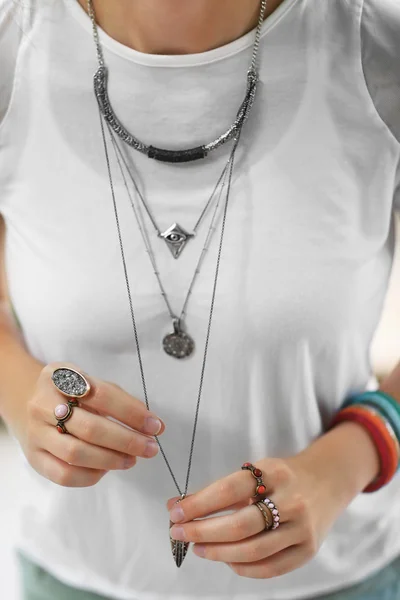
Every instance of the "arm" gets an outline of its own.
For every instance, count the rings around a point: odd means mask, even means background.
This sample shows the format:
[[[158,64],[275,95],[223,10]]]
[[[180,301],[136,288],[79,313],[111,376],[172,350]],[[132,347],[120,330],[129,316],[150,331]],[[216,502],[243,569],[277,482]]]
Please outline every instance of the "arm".
[[[327,481],[327,492],[336,496],[340,505],[344,508],[357,495],[376,477],[379,471],[379,455],[371,438],[360,424],[347,422],[339,425],[320,437],[303,452],[307,457],[307,462],[311,460],[314,467],[313,471]],[[393,397],[400,402],[400,363],[382,383],[380,389]]]
[[[11,429],[15,430],[26,405],[28,399],[31,395],[43,365],[32,357],[25,348],[21,334],[15,322],[10,305],[7,289],[4,260],[5,226],[3,219],[0,215],[0,414]]]

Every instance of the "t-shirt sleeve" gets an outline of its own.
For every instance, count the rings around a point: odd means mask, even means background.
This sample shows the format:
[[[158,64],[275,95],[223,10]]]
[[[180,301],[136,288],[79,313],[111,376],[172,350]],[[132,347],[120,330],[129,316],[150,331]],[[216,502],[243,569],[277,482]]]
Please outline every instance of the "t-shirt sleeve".
[[[400,0],[364,0],[361,28],[362,58],[365,77],[368,89],[377,112],[400,144]],[[400,165],[399,165],[394,196],[394,208],[400,211]]]
[[[18,52],[23,34],[23,21],[22,17],[23,13],[25,0],[0,0],[0,125],[7,112],[12,93]]]
[[[394,193],[394,210],[400,214],[400,166],[399,164],[397,171],[397,177],[396,179],[398,183]]]

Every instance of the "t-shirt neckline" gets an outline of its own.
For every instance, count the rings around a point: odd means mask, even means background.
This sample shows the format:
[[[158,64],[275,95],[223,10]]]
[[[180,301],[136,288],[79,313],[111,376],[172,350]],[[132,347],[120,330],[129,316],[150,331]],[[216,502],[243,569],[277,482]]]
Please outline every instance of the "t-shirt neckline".
[[[155,67],[188,67],[204,65],[225,59],[251,46],[254,42],[254,29],[241,37],[229,43],[218,48],[195,54],[173,55],[148,54],[135,50],[124,45],[115,40],[100,28],[98,28],[100,41],[102,46],[130,61],[146,66]],[[299,0],[284,0],[264,21],[261,32],[261,37],[263,37],[277,25],[278,23]],[[84,28],[92,37],[92,25],[89,17],[77,0],[64,0],[68,8],[74,17]]]

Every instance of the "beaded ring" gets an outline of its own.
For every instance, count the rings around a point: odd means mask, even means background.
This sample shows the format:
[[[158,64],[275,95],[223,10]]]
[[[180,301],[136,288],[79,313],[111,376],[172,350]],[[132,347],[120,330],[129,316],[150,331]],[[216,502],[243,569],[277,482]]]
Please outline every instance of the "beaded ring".
[[[253,476],[257,482],[256,489],[256,493],[252,497],[254,498],[262,494],[266,494],[266,487],[262,479],[262,471],[254,466],[253,464],[247,462],[242,465],[241,470],[250,470]]]
[[[271,528],[273,530],[277,529],[280,525],[280,516],[279,511],[277,507],[273,501],[269,498],[266,498],[261,501],[267,506],[267,507],[270,511],[272,515],[274,523],[273,524]]]

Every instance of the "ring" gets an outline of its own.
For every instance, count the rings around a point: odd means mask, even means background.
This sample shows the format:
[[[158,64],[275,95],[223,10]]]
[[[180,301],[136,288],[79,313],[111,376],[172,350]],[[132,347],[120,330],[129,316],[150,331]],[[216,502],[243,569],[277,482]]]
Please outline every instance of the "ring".
[[[265,505],[270,511],[272,515],[273,520],[273,524],[271,528],[272,530],[277,529],[280,525],[280,516],[278,508],[276,506],[272,500],[268,498],[264,499],[260,502],[265,504]]]
[[[69,433],[64,423],[72,416],[73,408],[79,405],[78,398],[82,398],[88,394],[91,388],[89,383],[81,373],[69,368],[56,368],[52,375],[52,380],[58,391],[69,398],[68,403],[58,404],[54,410],[54,415],[57,420],[56,427],[59,433],[65,434]]]
[[[263,502],[259,501],[254,504],[260,511],[262,513],[265,523],[265,530],[267,531],[273,528],[274,521],[273,520],[273,516],[271,511]]]
[[[266,487],[262,479],[262,471],[250,463],[248,462],[247,462],[242,465],[241,469],[244,470],[250,470],[253,476],[257,481],[256,490],[256,492],[253,497],[256,497],[261,494],[265,494],[266,492]]]
[[[91,388],[89,383],[82,374],[72,369],[63,367],[55,369],[52,375],[52,380],[57,389],[64,395],[75,399],[84,397],[88,394]]]
[[[54,410],[54,414],[57,420],[57,424],[56,426],[59,433],[65,433],[63,434],[69,433],[64,424],[72,415],[73,408],[79,405],[78,401],[68,401],[65,405],[65,403],[57,405]]]

